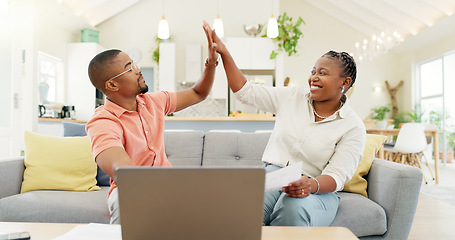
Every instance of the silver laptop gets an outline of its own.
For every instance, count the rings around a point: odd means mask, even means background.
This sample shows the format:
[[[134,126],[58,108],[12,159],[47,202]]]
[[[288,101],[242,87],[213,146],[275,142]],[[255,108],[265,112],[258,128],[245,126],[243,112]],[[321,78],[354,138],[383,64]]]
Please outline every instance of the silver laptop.
[[[227,240],[240,239],[257,240],[261,239],[264,194],[265,170],[261,168],[161,168],[139,167],[122,167],[117,169],[117,180],[119,195],[121,230],[122,229],[122,240],[167,239],[177,240],[182,239],[189,240],[193,239],[198,240],[212,239]]]

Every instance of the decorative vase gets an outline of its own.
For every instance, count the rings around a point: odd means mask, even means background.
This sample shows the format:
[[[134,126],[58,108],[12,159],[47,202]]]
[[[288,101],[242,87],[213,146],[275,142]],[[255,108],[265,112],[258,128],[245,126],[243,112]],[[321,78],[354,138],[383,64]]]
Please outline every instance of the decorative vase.
[[[385,120],[378,120],[377,122],[376,120],[376,125],[378,129],[387,129],[387,121]]]

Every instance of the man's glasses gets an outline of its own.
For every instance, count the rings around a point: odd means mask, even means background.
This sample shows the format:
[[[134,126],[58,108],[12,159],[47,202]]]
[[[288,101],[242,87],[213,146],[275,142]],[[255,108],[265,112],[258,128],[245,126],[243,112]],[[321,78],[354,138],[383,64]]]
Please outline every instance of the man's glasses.
[[[130,71],[132,71],[137,74],[139,74],[141,71],[140,67],[137,64],[133,63],[132,62],[130,69],[127,70],[107,80],[107,81],[112,80]]]

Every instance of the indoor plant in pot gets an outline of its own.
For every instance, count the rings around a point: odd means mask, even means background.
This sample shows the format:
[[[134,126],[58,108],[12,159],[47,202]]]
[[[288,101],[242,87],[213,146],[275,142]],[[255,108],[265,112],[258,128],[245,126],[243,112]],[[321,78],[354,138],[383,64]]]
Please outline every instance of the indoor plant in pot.
[[[455,132],[453,131],[447,133],[447,143],[448,147],[446,153],[446,159],[447,163],[452,163],[453,160],[455,156],[454,152],[455,146]]]
[[[373,111],[374,114],[373,119],[377,119],[376,124],[377,128],[380,129],[386,129],[387,127],[386,114],[391,111],[390,110],[389,107],[385,106],[381,106],[373,108],[370,110]]]
[[[445,131],[440,131],[438,140],[439,144],[439,159],[443,160],[444,154],[446,155],[446,159],[447,163],[451,163],[454,158],[455,138],[455,126],[450,124],[446,124]],[[443,113],[440,111],[431,110],[429,114],[429,121],[430,125],[432,125],[436,128],[442,130],[443,128],[443,122],[450,122],[451,117],[448,113],[443,117]],[[445,153],[443,152],[445,148]]]
[[[408,113],[409,116],[411,117],[412,121],[413,122],[417,123],[421,123],[422,118],[423,114],[423,111],[421,111],[419,106],[416,106],[416,108],[409,112]]]

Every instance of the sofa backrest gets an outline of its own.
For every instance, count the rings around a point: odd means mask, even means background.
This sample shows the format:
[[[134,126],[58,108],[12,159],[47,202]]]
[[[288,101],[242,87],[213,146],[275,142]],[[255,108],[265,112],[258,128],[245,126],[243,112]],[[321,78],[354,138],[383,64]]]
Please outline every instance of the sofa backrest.
[[[204,147],[202,165],[205,166],[261,166],[262,162],[261,159],[271,133],[256,133],[234,132],[205,132]]]
[[[188,131],[165,131],[164,136],[165,152],[168,159],[170,163],[174,166],[202,166],[202,151],[204,143],[204,132],[195,130],[190,130]]]

